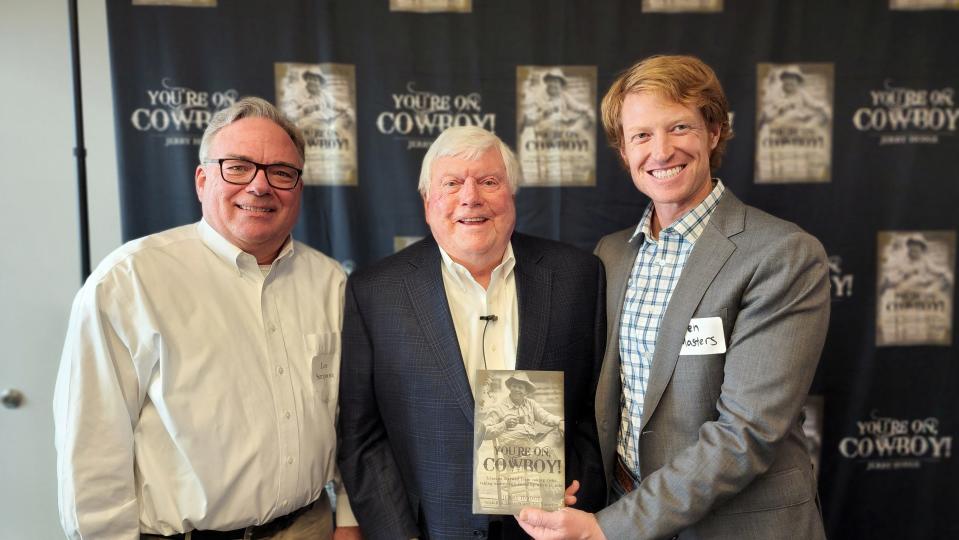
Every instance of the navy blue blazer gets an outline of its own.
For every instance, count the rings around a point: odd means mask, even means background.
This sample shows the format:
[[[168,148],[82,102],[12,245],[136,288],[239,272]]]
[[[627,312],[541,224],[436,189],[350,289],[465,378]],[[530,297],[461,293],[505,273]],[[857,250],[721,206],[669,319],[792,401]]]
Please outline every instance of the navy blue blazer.
[[[491,516],[472,514],[472,464],[474,402],[443,286],[440,255],[435,239],[429,237],[351,276],[347,285],[341,363],[338,463],[355,514],[366,539],[456,539],[486,536]],[[593,255],[564,244],[515,233],[511,239],[514,253],[519,319],[517,369],[565,371],[567,483],[576,478],[582,483],[576,507],[593,512],[605,505],[606,487],[599,450],[593,407],[596,383],[605,347],[605,276],[601,261]],[[526,537],[511,516],[502,519],[503,538]]]

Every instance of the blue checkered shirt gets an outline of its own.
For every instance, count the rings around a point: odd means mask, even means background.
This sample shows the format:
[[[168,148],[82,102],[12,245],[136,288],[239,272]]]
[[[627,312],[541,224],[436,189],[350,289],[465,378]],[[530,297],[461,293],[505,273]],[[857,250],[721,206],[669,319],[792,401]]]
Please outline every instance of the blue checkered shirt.
[[[642,241],[628,281],[621,319],[619,344],[622,388],[621,411],[617,450],[628,468],[639,479],[639,446],[644,400],[657,339],[662,319],[690,252],[705,228],[712,212],[725,190],[721,181],[717,180],[713,190],[701,203],[672,224],[660,231],[658,241],[650,235],[650,224],[653,213],[652,202],[646,209],[629,243],[642,234]]]

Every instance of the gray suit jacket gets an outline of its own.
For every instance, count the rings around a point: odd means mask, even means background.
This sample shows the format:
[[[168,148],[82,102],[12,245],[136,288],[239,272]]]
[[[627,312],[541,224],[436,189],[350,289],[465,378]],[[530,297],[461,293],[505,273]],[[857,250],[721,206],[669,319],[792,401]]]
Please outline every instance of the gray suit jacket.
[[[596,515],[607,538],[762,539],[824,537],[814,475],[801,426],[801,409],[816,369],[827,330],[830,300],[825,252],[819,242],[796,226],[743,204],[727,189],[691,253],[663,317],[647,387],[640,444],[641,484],[636,490]],[[597,425],[607,481],[612,481],[620,416],[621,383],[620,378],[619,329],[627,282],[642,238],[629,242],[633,228],[603,237],[595,250],[607,268],[607,345],[596,396]],[[726,354],[679,356],[690,318],[721,317],[727,346]]]
[[[443,284],[440,253],[433,237],[428,238],[349,277],[346,293],[341,371],[338,464],[355,514],[366,539],[460,539],[486,536],[491,516],[472,514],[472,478],[474,403]],[[594,393],[605,340],[604,272],[596,256],[559,243],[515,233],[512,237],[519,317],[516,369],[564,371],[567,480],[579,479],[583,486],[577,506],[591,512],[603,507],[606,491],[595,426]],[[503,518],[503,538],[526,537],[511,516]]]

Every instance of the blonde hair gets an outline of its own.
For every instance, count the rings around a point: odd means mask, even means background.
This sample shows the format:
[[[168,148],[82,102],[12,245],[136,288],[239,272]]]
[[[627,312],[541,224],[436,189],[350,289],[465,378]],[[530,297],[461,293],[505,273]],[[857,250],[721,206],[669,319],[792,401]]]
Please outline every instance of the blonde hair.
[[[720,126],[720,133],[718,143],[710,155],[710,166],[713,171],[720,166],[728,140],[734,137],[728,119],[729,107],[727,99],[715,72],[697,57],[680,55],[656,55],[641,60],[620,74],[602,100],[601,109],[603,126],[610,146],[619,152],[623,150],[624,138],[622,120],[622,107],[627,95],[649,92],[699,110],[708,127]]]

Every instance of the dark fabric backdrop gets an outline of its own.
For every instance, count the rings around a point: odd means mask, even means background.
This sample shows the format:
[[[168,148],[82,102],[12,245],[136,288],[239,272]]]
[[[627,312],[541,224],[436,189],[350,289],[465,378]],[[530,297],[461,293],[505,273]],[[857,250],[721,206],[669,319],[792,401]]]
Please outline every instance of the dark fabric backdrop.
[[[355,185],[307,185],[295,236],[354,268],[392,253],[402,238],[427,235],[416,184],[425,148],[410,148],[413,139],[429,141],[433,132],[415,130],[407,136],[383,132],[384,113],[431,113],[397,106],[393,97],[417,91],[454,98],[479,94],[477,114],[494,114],[495,130],[511,147],[517,145],[518,66],[595,66],[594,110],[616,74],[644,56],[656,53],[695,54],[714,67],[730,98],[735,135],[718,176],[744,201],[802,226],[821,240],[832,258],[834,297],[831,327],[813,393],[823,396],[821,492],[828,534],[834,538],[959,538],[959,466],[951,451],[959,413],[959,360],[951,333],[945,344],[876,346],[881,231],[955,231],[959,222],[959,156],[953,90],[959,83],[956,40],[959,10],[893,10],[886,1],[726,0],[718,12],[657,13],[645,11],[640,0],[474,0],[468,13],[417,13],[390,10],[389,0],[221,0],[215,7],[139,6],[128,0],[110,0],[108,14],[117,126],[124,239],[131,239],[200,218],[193,182],[198,140],[210,113],[245,94],[277,101],[279,85],[278,65],[315,64],[326,74],[345,64],[356,74],[346,141],[356,152]],[[761,64],[832,65],[830,181],[758,184],[754,170]],[[517,194],[518,230],[591,248],[601,235],[636,224],[647,200],[636,191],[595,121],[595,187],[525,187]],[[895,127],[865,125],[861,118],[896,110],[938,117]],[[897,88],[938,96],[936,103],[884,104],[874,93]],[[952,252],[950,274],[955,275],[955,236],[940,245]],[[955,298],[953,286],[947,292],[950,308]],[[890,135],[914,136],[894,143]],[[342,77],[333,87],[349,89]]]

